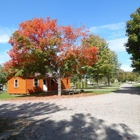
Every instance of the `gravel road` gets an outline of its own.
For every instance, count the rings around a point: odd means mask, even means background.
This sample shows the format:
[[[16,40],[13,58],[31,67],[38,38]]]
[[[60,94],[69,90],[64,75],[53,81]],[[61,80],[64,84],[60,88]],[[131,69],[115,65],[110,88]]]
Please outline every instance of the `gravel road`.
[[[13,124],[17,127],[16,132],[10,131],[0,134],[0,140],[4,139],[4,137],[11,137],[8,139],[12,139],[11,135],[17,139],[24,140],[86,140],[140,140],[140,89],[134,87],[130,84],[123,84],[119,91],[113,93],[101,95],[93,96],[70,98],[60,98],[44,100],[45,99],[29,101],[31,100],[23,101],[19,100],[15,101],[0,101],[0,117],[11,118],[17,119],[24,121],[23,127],[18,127],[17,124]]]

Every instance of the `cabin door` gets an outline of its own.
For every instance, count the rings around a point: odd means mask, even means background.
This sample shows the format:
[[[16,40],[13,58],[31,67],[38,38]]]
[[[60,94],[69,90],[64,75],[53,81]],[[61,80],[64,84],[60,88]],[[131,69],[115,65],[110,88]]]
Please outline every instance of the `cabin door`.
[[[46,91],[44,92],[48,91],[47,80],[45,79],[43,79],[43,91]]]

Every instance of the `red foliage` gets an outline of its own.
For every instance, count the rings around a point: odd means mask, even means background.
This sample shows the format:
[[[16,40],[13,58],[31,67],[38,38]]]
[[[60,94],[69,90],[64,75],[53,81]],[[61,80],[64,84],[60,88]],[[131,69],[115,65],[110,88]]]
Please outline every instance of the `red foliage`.
[[[43,61],[42,57],[46,59],[50,58],[49,63],[45,62],[44,65],[49,65],[55,62],[56,63],[57,61],[57,67],[61,67],[68,61],[72,61],[70,62],[74,64],[72,67],[76,69],[76,65],[78,64],[73,62],[76,60],[79,62],[81,66],[84,65],[93,65],[97,60],[97,55],[96,57],[97,51],[98,51],[96,47],[89,47],[85,48],[82,46],[78,45],[80,40],[86,37],[87,36],[86,31],[82,29],[84,28],[79,28],[75,29],[70,26],[58,26],[56,20],[52,20],[49,18],[44,19],[40,18],[34,18],[34,19],[23,22],[19,25],[19,29],[18,30],[14,32],[9,41],[9,42],[13,47],[8,53],[11,58],[11,60],[4,65],[6,70],[17,67],[20,68],[24,68],[28,65],[32,65],[33,62],[37,59],[42,59]],[[31,53],[35,50],[39,50],[37,51],[41,54],[46,53],[46,56],[38,56],[37,55]]]

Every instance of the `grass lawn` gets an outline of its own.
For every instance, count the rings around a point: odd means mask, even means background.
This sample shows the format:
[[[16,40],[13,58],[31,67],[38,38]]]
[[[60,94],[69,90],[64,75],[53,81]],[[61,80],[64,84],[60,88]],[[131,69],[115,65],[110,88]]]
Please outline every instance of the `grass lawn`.
[[[83,90],[87,93],[91,93],[95,95],[100,94],[104,94],[119,90],[120,86],[120,84],[119,83],[115,83],[110,86],[100,85],[99,84],[99,88],[97,90],[96,86],[92,85],[94,86],[90,86],[86,89]]]
[[[17,95],[10,95],[5,91],[0,91],[0,100],[13,99],[14,99],[21,96]]]
[[[140,83],[136,83],[138,84],[133,84],[134,86],[140,88]]]

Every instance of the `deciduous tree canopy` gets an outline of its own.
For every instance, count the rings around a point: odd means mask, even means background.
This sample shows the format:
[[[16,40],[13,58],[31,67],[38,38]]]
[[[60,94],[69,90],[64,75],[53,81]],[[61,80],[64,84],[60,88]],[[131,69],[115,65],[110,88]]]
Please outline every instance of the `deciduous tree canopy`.
[[[99,80],[100,79],[105,76],[106,78],[107,76],[108,84],[109,86],[110,82],[110,78],[112,78],[112,76],[116,74],[119,69],[120,65],[117,58],[117,55],[108,48],[108,45],[105,40],[101,38],[98,36],[91,34],[89,37],[84,40],[83,41],[83,45],[88,46],[94,46],[98,47],[99,52],[98,55],[98,59],[97,63],[93,64],[92,66],[88,66],[87,69],[87,74],[88,74],[94,78],[97,83],[97,87],[98,86],[98,82]]]
[[[140,71],[140,8],[138,8],[134,14],[133,12],[130,16],[131,18],[128,22],[127,20],[126,27],[126,35],[128,36],[128,40],[125,46],[126,46],[126,49],[129,54],[131,54],[132,58],[131,56],[132,63],[132,67],[136,68],[134,69]]]
[[[62,77],[71,75],[78,70],[80,71],[81,68],[86,65],[93,65],[97,60],[97,55],[98,50],[95,46],[89,47],[81,45],[81,41],[87,37],[87,33],[84,28],[79,27],[75,29],[70,26],[59,26],[56,20],[52,20],[49,18],[44,19],[40,18],[34,18],[34,19],[23,22],[20,24],[18,30],[14,32],[9,41],[13,48],[9,52],[11,59],[9,62],[5,63],[5,70],[7,70],[10,77],[14,75],[24,77],[32,76],[36,73],[39,73],[40,76],[47,76],[48,72],[58,79],[58,84],[60,90],[61,85],[60,81]],[[59,95],[62,93],[59,89]]]

